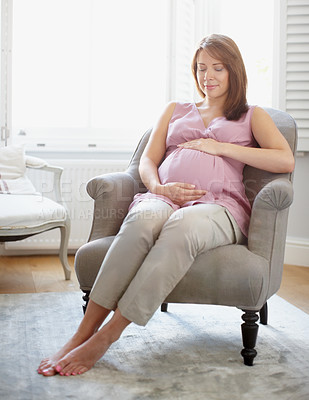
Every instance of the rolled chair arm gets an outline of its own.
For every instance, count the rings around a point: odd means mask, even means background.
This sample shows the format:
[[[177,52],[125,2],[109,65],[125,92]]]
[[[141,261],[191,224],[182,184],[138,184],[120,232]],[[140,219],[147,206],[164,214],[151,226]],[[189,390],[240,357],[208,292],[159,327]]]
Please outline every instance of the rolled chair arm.
[[[288,179],[280,178],[267,183],[257,195],[253,204],[249,229],[248,242],[248,249],[254,253],[265,258],[270,261],[277,251],[283,250],[275,247],[275,242],[281,243],[285,244],[288,207],[292,204],[293,198],[293,188],[291,183]]]
[[[43,159],[36,157],[26,155],[25,158],[26,166],[27,168],[39,170],[46,171],[50,172],[54,174],[54,178],[53,187],[52,191],[54,195],[54,199],[59,203],[62,204],[67,210],[67,207],[65,203],[62,195],[61,184],[60,185],[61,177],[63,172],[63,168],[59,166],[50,165]]]
[[[47,164],[47,162],[43,159],[36,157],[26,155],[25,157],[26,167],[30,168],[39,169],[45,167]]]
[[[88,182],[86,188],[89,195],[94,201],[94,211],[92,228],[90,234],[89,241],[109,236],[113,236],[117,234],[134,196],[139,190],[139,186],[135,179],[129,174],[125,172],[116,172],[95,177]]]

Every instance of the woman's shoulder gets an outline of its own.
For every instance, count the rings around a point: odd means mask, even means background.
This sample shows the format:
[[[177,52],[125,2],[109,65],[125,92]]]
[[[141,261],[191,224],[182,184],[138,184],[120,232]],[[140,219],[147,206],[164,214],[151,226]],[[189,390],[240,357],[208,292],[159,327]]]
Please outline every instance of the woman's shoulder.
[[[253,120],[266,119],[271,119],[270,115],[268,114],[266,110],[259,106],[250,106],[251,115],[252,115],[251,119]]]
[[[173,100],[166,104],[168,105],[172,105],[180,107],[191,107],[195,106],[195,103],[193,102],[187,102],[181,101]]]
[[[239,121],[239,122],[244,123],[242,122],[246,121],[250,124],[256,109],[259,108],[261,108],[256,105],[248,105],[247,111],[243,113]]]
[[[172,116],[175,110],[177,103],[173,101],[171,101],[167,103],[164,108],[161,115],[161,118],[166,118],[170,119]]]
[[[170,116],[175,115],[183,115],[188,113],[192,108],[196,107],[195,104],[195,103],[175,101],[171,101],[166,105],[164,113],[170,115]]]
[[[254,127],[260,126],[264,126],[269,125],[267,126],[273,125],[274,127],[275,123],[271,116],[264,108],[260,107],[256,106],[258,107],[255,107],[253,112],[252,115],[251,122]]]
[[[163,110],[159,119],[159,121],[171,122],[176,119],[188,113],[188,108],[190,108],[194,107],[194,103],[185,102],[173,101],[169,101],[165,106]]]
[[[196,104],[193,102],[175,101],[171,102],[172,105],[173,103],[174,110],[178,112],[185,112],[185,113],[192,109],[192,108],[196,108]]]

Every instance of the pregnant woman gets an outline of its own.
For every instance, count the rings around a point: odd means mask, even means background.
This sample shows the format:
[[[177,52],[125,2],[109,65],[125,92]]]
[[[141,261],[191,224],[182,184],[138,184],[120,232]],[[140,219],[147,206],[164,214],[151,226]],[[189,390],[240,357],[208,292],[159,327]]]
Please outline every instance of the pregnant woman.
[[[86,313],[76,333],[56,354],[42,361],[38,369],[39,373],[49,377],[58,373],[65,376],[81,374],[90,369],[104,354],[131,322],[141,325],[145,325],[168,295],[187,272],[197,255],[219,246],[246,241],[250,216],[250,205],[246,197],[242,179],[243,168],[245,164],[272,172],[291,172],[294,167],[294,159],[289,146],[267,113],[258,107],[248,106],[246,98],[247,77],[242,58],[237,45],[229,38],[223,35],[210,35],[202,40],[195,53],[192,64],[192,72],[202,101],[198,103],[169,103],[154,128],[141,159],[139,169],[142,180],[149,191],[135,196],[128,213],[104,260],[93,287]],[[103,325],[105,319],[113,311],[113,317]]]

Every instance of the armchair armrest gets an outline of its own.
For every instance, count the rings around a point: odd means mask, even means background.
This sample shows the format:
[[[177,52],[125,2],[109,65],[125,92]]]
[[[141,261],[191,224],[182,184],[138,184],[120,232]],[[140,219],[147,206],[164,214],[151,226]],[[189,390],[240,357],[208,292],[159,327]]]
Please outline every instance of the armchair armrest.
[[[30,168],[39,169],[47,165],[47,162],[43,159],[36,157],[26,155],[25,158],[26,167]]]
[[[292,204],[293,198],[293,188],[291,183],[288,179],[280,178],[270,182],[262,188],[256,197],[253,204],[248,237],[248,249],[254,253],[265,258],[270,261],[281,252],[283,257],[287,223],[288,215],[288,207]],[[281,242],[281,247],[277,244]]]
[[[53,189],[55,196],[55,200],[59,203],[65,206],[64,201],[62,195],[60,181],[63,170],[63,167],[49,165],[45,160],[37,157],[30,156],[26,155],[28,156],[25,156],[26,167],[32,169],[39,169],[45,171],[52,172],[54,175],[54,185]]]
[[[40,169],[56,173],[61,175],[62,171],[63,173],[63,168],[58,166],[53,166],[49,164],[43,159],[36,157],[31,156],[27,156],[25,157],[26,167],[29,168],[36,169]]]
[[[86,188],[89,195],[94,201],[94,211],[92,227],[89,239],[89,241],[109,236],[113,236],[117,234],[135,194],[139,192],[139,186],[135,179],[129,174],[125,172],[116,172],[95,177],[88,182]]]

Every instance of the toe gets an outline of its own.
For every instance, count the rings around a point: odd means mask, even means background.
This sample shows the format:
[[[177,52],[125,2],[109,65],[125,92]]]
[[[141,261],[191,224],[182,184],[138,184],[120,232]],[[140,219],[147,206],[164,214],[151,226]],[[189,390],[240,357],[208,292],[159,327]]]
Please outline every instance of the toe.
[[[64,367],[62,369],[60,373],[63,375],[67,376],[71,375],[72,372],[76,369],[78,364],[75,362],[72,361],[70,362]]]
[[[65,376],[69,376],[73,374],[73,373],[77,367],[75,364],[69,364],[66,368],[65,367],[63,371],[62,371]]]
[[[42,374],[45,376],[52,376],[56,374],[56,372],[54,368],[50,367],[51,368],[47,368],[42,371]]]
[[[64,370],[69,363],[66,359],[63,359],[59,361],[55,368],[56,371],[60,373],[64,372]]]
[[[44,361],[43,359],[39,365],[38,369],[40,369],[44,368],[44,366],[48,364],[49,360],[48,359],[44,359]]]
[[[48,360],[43,360],[40,364],[37,370],[39,372],[37,373],[42,373],[42,371],[51,367],[52,365],[50,361]]]
[[[80,375],[81,374],[82,374],[88,371],[88,368],[84,367],[80,367],[79,369],[75,371],[76,373]]]
[[[55,370],[59,373],[61,373],[62,369],[61,365],[59,363],[55,368]]]

